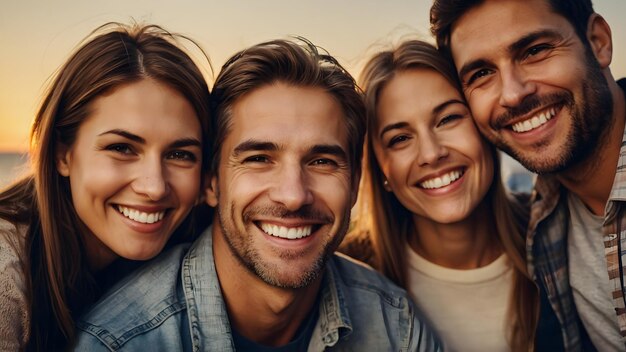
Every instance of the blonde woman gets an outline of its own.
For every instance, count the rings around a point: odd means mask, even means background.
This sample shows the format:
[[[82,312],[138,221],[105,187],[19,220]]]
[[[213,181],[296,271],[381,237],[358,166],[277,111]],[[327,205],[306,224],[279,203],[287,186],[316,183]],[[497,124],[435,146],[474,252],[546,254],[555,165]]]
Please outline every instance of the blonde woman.
[[[368,62],[362,74],[362,84],[366,97],[368,130],[358,229],[343,245],[345,252],[370,263],[408,291],[433,324],[448,351],[522,351],[532,349],[538,310],[538,297],[536,288],[526,273],[523,238],[526,209],[508,197],[501,183],[499,161],[495,149],[482,138],[475,126],[460,89],[454,69],[430,44],[419,41],[407,41],[394,50],[379,53]]]

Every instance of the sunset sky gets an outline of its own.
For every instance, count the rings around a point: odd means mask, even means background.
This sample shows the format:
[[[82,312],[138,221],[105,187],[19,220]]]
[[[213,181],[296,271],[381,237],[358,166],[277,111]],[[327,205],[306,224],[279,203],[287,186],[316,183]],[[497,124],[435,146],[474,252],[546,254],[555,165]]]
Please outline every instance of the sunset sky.
[[[429,39],[428,20],[429,0],[394,0],[386,2],[375,0],[302,0],[295,1],[277,0],[232,0],[228,1],[200,0],[195,1],[131,0],[88,1],[68,0],[43,1],[21,0],[17,1],[3,1],[0,9],[0,151],[27,151],[29,126],[39,105],[49,79],[85,36],[98,26],[110,21],[128,23],[132,21],[158,24],[170,31],[187,35],[197,41],[209,55],[216,74],[227,58],[238,50],[265,40],[298,35],[306,37],[338,58],[356,76],[365,59],[378,50],[407,37]],[[626,25],[623,20],[626,9],[626,0],[595,0],[596,11],[604,16],[612,27],[615,47],[612,71],[617,78],[626,76]]]

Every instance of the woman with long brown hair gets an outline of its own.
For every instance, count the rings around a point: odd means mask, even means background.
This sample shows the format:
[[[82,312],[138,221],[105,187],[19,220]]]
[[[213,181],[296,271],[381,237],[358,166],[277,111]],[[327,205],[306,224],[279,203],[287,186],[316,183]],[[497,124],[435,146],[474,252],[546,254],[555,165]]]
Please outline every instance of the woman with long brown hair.
[[[108,24],[99,28],[61,67],[46,94],[32,127],[30,156],[33,173],[10,185],[0,195],[0,350],[59,350],[68,348],[74,340],[74,317],[97,298],[100,292],[126,270],[125,260],[147,260],[158,254],[166,245],[192,235],[192,209],[198,201],[203,171],[207,166],[209,123],[209,91],[202,73],[184,49],[178,38],[157,26]]]
[[[343,245],[344,252],[367,261],[408,291],[433,324],[448,350],[477,351],[532,350],[538,311],[538,293],[526,270],[523,235],[528,210],[507,195],[500,179],[500,165],[496,150],[483,139],[476,128],[464,99],[454,68],[429,43],[413,40],[402,43],[397,49],[376,54],[366,65],[361,77],[366,99],[368,128],[363,178],[357,227]]]

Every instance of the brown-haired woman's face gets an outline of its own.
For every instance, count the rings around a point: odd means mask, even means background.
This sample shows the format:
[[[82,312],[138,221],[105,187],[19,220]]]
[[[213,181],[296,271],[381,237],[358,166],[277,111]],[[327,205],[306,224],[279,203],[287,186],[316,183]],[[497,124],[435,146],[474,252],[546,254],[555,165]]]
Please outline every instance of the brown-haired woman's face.
[[[423,68],[397,72],[380,93],[377,112],[377,127],[373,132],[373,144],[376,157],[392,191],[403,205],[417,216],[424,217],[440,223],[451,223],[466,219],[486,195],[493,178],[493,161],[489,148],[479,134],[461,94],[441,75],[435,71]]]
[[[200,189],[202,151],[201,128],[198,118],[191,104],[179,93],[168,86],[149,78],[121,86],[94,100],[90,107],[90,114],[79,128],[75,143],[68,148],[57,150],[57,169],[61,175],[69,178],[73,204],[79,217],[89,230],[84,236],[90,262],[96,269],[107,265],[118,256],[136,260],[147,260],[160,252],[175,229],[184,219],[194,205]]]

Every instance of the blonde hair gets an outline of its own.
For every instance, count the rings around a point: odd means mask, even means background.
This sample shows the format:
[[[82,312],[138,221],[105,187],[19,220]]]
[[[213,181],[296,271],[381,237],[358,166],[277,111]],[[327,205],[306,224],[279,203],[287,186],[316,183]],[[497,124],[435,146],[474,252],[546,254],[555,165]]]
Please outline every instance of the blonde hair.
[[[417,235],[413,226],[412,213],[403,206],[392,192],[388,192],[383,188],[384,176],[376,159],[372,145],[372,134],[368,133],[365,144],[364,159],[364,172],[358,201],[356,233],[368,233],[372,246],[374,258],[372,264],[385,275],[402,287],[407,287],[407,262],[406,253],[409,237]],[[528,216],[528,209],[513,201],[508,196],[501,181],[500,170],[500,162],[495,147],[491,147],[494,163],[494,179],[485,199],[489,205],[489,210],[494,214],[495,226],[498,235],[496,239],[512,262],[514,267],[514,282],[508,310],[510,324],[509,329],[509,342],[514,350],[532,350],[538,316],[538,290],[526,271],[524,235]],[[460,91],[460,85],[454,68],[432,45],[422,41],[411,40],[403,43],[395,50],[378,53],[366,64],[362,74],[362,86],[365,92],[367,127],[370,132],[376,130],[376,113],[379,94],[397,72],[415,68],[432,70],[440,74]]]

